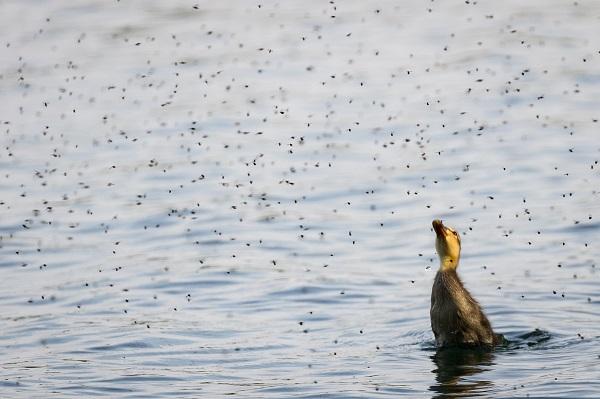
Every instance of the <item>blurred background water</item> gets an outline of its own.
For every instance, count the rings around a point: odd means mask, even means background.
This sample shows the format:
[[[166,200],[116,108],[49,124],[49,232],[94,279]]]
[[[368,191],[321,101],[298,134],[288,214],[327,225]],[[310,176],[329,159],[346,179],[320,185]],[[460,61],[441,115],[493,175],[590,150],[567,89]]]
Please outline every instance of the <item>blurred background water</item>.
[[[0,2],[0,332],[2,397],[92,396],[127,397],[379,397],[523,396],[600,397],[599,273],[600,193],[600,3],[591,1],[382,1],[370,2],[306,1],[5,1]],[[439,217],[462,233],[463,257],[459,271],[466,285],[485,308],[495,329],[514,343],[493,353],[436,353],[429,323],[429,295],[437,264],[431,220]]]

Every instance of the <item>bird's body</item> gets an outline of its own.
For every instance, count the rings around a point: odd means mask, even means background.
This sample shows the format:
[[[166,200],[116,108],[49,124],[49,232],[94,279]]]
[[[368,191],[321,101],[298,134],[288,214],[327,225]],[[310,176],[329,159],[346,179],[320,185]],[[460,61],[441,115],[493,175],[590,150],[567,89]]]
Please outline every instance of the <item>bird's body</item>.
[[[490,323],[478,303],[465,288],[456,271],[460,254],[460,238],[454,230],[443,225],[441,221],[434,220],[433,225],[437,236],[436,243],[436,248],[440,257],[440,268],[436,275],[432,289],[430,314],[431,320],[431,326],[438,346],[442,347],[453,346],[482,347],[490,347],[502,342],[502,336],[494,333]]]
[[[437,271],[432,290],[430,315],[432,329],[438,346],[493,346],[497,342],[491,327],[490,323],[477,302],[464,287],[455,270]]]

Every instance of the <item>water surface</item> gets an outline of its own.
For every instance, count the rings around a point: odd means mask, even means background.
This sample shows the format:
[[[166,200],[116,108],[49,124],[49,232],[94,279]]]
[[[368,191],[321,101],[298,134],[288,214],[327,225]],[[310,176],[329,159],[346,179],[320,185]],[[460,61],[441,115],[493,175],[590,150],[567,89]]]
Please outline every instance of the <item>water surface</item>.
[[[3,1],[0,16],[0,127],[0,344],[2,393],[8,397],[89,396],[128,397],[327,397],[332,398],[485,396],[600,397],[600,303],[598,274],[600,119],[600,5],[593,2],[535,1],[399,2],[221,2],[99,1],[43,3],[32,1]],[[485,308],[495,328],[511,340],[511,344],[494,352],[436,352],[429,324],[429,295],[437,264],[430,222],[439,217],[462,233],[463,251],[460,272],[466,285]]]

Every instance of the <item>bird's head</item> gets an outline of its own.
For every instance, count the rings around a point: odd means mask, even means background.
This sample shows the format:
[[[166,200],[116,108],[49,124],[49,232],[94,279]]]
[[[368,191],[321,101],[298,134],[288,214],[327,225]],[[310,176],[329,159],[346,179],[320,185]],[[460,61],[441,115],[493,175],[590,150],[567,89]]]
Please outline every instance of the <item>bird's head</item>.
[[[459,261],[461,248],[461,243],[459,235],[455,230],[447,226],[444,226],[441,220],[435,220],[432,221],[433,228],[436,234],[436,239],[435,246],[440,259],[440,269],[444,270],[451,269],[456,269]]]

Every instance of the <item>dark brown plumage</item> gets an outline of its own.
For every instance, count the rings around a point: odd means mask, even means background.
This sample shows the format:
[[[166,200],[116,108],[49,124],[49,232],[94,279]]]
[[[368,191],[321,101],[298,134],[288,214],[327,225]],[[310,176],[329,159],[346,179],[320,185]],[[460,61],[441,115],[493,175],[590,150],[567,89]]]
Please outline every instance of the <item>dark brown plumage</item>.
[[[455,270],[439,270],[436,275],[432,290],[430,315],[432,328],[438,346],[492,346],[498,344],[498,339],[492,330],[491,324],[476,301],[464,287]]]
[[[502,342],[502,336],[493,332],[491,325],[478,303],[465,288],[456,271],[460,254],[460,239],[454,230],[443,225],[441,221],[434,220],[433,225],[437,235],[436,246],[440,259],[440,268],[436,275],[432,289],[430,314],[432,329],[438,346],[442,347],[453,346],[478,347],[491,347]]]

